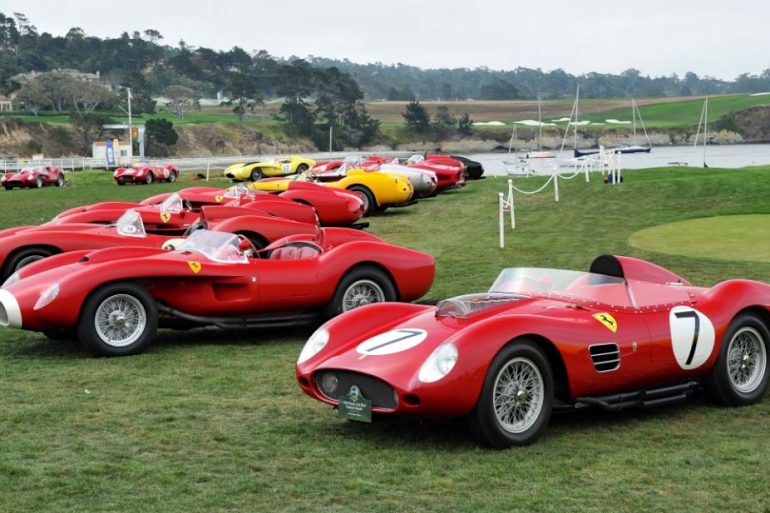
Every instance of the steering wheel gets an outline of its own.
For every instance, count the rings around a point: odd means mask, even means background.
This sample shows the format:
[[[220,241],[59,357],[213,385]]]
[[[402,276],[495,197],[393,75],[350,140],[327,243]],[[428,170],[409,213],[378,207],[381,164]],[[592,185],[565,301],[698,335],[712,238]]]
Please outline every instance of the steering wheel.
[[[239,243],[238,247],[246,257],[251,258],[257,258],[259,254],[258,250],[254,244],[245,236],[241,234],[238,234]]]

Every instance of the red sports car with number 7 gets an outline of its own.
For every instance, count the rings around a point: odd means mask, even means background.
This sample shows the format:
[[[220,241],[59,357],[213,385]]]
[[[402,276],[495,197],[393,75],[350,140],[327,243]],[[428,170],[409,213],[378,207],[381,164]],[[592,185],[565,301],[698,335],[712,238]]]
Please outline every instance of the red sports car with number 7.
[[[404,304],[370,305],[330,320],[310,337],[299,356],[295,374],[303,392],[340,410],[347,419],[369,421],[374,414],[431,417],[468,417],[475,432],[488,444],[499,448],[533,442],[547,426],[552,410],[590,406],[611,410],[649,407],[685,399],[704,385],[715,399],[727,405],[744,405],[760,401],[768,386],[768,355],[770,340],[770,285],[748,280],[727,280],[708,289],[691,286],[686,280],[654,264],[629,257],[604,255],[594,260],[589,273],[548,269],[514,268],[503,270],[488,292],[455,297],[431,306]]]

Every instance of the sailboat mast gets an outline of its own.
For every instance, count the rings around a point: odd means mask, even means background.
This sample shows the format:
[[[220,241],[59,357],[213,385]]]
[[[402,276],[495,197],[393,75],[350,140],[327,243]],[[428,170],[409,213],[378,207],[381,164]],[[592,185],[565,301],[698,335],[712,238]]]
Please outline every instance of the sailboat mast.
[[[538,97],[538,129],[539,127],[538,138],[537,143],[538,151],[541,150],[542,127],[542,113],[541,100],[539,94]]]
[[[637,106],[636,108],[635,98],[632,97],[632,111],[633,133],[633,145],[637,146],[636,131],[636,112]]]
[[[577,85],[575,101],[574,106],[575,115],[574,134],[574,148],[577,149],[577,140],[578,118],[578,112],[579,90],[579,85]]]
[[[704,138],[703,157],[704,167],[707,167],[706,160],[706,146],[708,143],[708,98],[705,99],[704,106]]]

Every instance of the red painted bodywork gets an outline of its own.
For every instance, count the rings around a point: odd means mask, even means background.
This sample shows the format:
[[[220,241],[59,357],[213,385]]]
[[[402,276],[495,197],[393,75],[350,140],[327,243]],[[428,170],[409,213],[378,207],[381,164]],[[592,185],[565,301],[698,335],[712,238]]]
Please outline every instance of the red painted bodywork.
[[[152,175],[151,182],[164,182],[175,181],[179,175],[179,170],[174,166],[170,165],[164,166],[139,165],[130,167],[119,167],[112,175],[119,186],[128,183],[139,183],[146,184],[148,175]]]
[[[687,281],[660,267],[641,260],[625,257],[616,257],[623,267],[627,287],[633,291],[637,307],[612,305],[627,296],[623,285],[602,285],[601,301],[580,301],[543,293],[508,301],[461,318],[437,316],[437,306],[380,304],[369,305],[333,319],[324,325],[330,341],[318,354],[296,367],[296,376],[301,389],[313,398],[334,406],[337,402],[322,395],[314,380],[316,373],[323,370],[351,371],[378,378],[392,387],[400,399],[395,409],[373,408],[378,413],[432,417],[458,417],[468,414],[477,403],[489,365],[502,348],[521,339],[533,340],[544,348],[563,390],[556,395],[568,404],[581,397],[593,397],[645,389],[702,379],[710,372],[717,359],[724,335],[732,319],[742,312],[753,311],[770,324],[770,285],[750,280],[727,280],[709,289],[690,286]],[[714,326],[714,346],[707,358],[696,368],[685,370],[675,359],[669,317],[674,306],[691,307],[706,316]],[[376,335],[395,329],[425,329],[428,338],[413,348],[393,354],[362,357],[356,350],[358,344]],[[458,351],[456,366],[445,376],[432,384],[418,381],[419,369],[433,351],[444,342],[453,342]],[[589,353],[590,345],[617,343],[622,363],[616,370],[598,372]],[[617,331],[613,332],[592,316],[609,312],[616,321]]]
[[[31,168],[23,169],[17,172],[7,171],[0,179],[0,184],[8,190],[17,187],[22,187],[33,188],[38,186],[38,178],[41,178],[41,185],[63,185],[64,181],[64,177],[63,172],[59,168],[52,166],[46,166],[41,168]]]
[[[199,252],[167,251],[138,247],[106,249],[93,252],[75,252],[54,256],[31,264],[20,271],[21,280],[2,289],[14,296],[21,310],[22,322],[21,328],[34,331],[73,330],[85,299],[95,289],[110,282],[130,281],[142,284],[158,302],[187,315],[209,318],[239,318],[268,313],[283,313],[319,309],[330,301],[340,280],[353,268],[363,264],[379,267],[393,279],[399,300],[408,301],[421,297],[432,286],[435,264],[433,257],[427,254],[386,243],[375,236],[361,231],[341,228],[328,228],[310,236],[289,238],[315,241],[324,249],[318,257],[293,260],[251,258],[245,263],[222,263],[210,260]],[[43,308],[33,309],[41,291],[55,282],[59,283],[60,291],[55,300]],[[193,272],[191,262],[201,265]]]
[[[308,182],[291,182],[288,190],[277,194],[251,190],[246,194],[237,199],[229,199],[224,196],[225,189],[210,187],[192,187],[178,191],[182,198],[190,202],[194,209],[201,206],[225,203],[244,206],[250,204],[271,214],[292,219],[308,222],[308,216],[317,216],[323,226],[345,226],[354,224],[360,220],[364,212],[363,203],[357,193],[324,187]],[[166,193],[153,196],[142,201],[142,205],[153,205],[161,203],[170,193]]]
[[[147,229],[172,234],[182,233],[193,224],[197,223],[200,217],[201,207],[185,208],[177,213],[161,212],[159,204],[149,205],[137,203],[117,202],[102,202],[90,205],[72,208],[57,215],[49,224],[91,223],[106,224],[114,222],[130,208],[139,212]],[[213,203],[209,206],[209,212],[227,212],[234,216],[251,216],[255,215],[306,224],[318,224],[318,219],[315,212],[311,207],[288,201],[268,201],[260,202],[236,200],[219,204]],[[221,207],[228,207],[228,210],[215,210]]]
[[[145,238],[123,236],[118,234],[115,226],[106,226],[89,222],[76,222],[67,216],[64,222],[56,221],[38,226],[23,226],[0,231],[0,276],[7,277],[13,270],[4,268],[4,263],[16,252],[32,247],[45,248],[55,253],[124,246],[140,246],[160,248],[167,239],[183,236],[188,229],[195,225],[204,226],[210,230],[244,234],[253,239],[262,239],[268,244],[290,235],[317,236],[318,224],[300,222],[269,215],[261,211],[249,208],[214,205],[203,207],[199,213],[185,212],[170,214],[164,219],[161,212],[155,207],[134,208],[140,213],[147,234]],[[81,218],[102,212],[96,209],[76,216]]]

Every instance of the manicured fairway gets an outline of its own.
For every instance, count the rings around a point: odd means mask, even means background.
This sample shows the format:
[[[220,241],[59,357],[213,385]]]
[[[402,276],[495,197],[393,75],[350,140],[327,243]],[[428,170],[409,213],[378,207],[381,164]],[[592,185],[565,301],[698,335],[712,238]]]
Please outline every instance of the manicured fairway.
[[[0,511],[17,512],[228,512],[563,512],[770,512],[770,398],[746,408],[722,408],[700,395],[690,401],[656,409],[612,414],[588,410],[554,417],[543,438],[533,446],[502,451],[480,448],[460,421],[387,420],[365,425],[344,422],[330,409],[302,395],[294,380],[294,362],[312,327],[286,331],[163,331],[145,354],[123,358],[93,358],[76,343],[53,342],[38,334],[0,328]],[[673,168],[626,172],[622,186],[604,185],[598,177],[560,181],[560,203],[554,203],[552,192],[516,197],[517,230],[508,232],[505,250],[497,248],[497,192],[505,189],[505,179],[488,178],[406,209],[392,209],[371,219],[370,231],[396,243],[431,252],[437,257],[437,280],[429,296],[440,298],[485,289],[504,266],[548,266],[586,270],[596,254],[615,253],[647,258],[705,287],[734,276],[770,281],[770,262],[733,261],[694,255],[675,255],[629,245],[629,237],[645,228],[716,216],[770,214],[770,167],[739,170]],[[43,221],[66,207],[107,199],[130,200],[194,184],[184,175],[178,184],[117,187],[105,173],[84,172],[71,175],[72,187],[0,192],[0,228]],[[543,178],[516,178],[522,189],[535,190]]]
[[[726,260],[770,262],[770,215],[754,214],[752,215],[736,215],[712,217],[670,223],[645,229],[633,234],[628,241],[632,247],[670,254]]]

